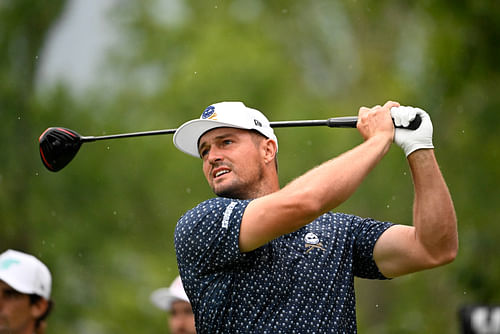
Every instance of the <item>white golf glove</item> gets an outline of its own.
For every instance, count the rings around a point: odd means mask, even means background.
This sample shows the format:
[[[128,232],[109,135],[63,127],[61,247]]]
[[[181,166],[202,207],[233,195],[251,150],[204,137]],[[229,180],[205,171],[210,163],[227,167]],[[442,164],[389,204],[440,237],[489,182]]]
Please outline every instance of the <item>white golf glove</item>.
[[[433,128],[431,120],[428,114],[423,109],[405,106],[391,108],[391,115],[396,126],[408,126],[412,120],[416,117],[417,113],[421,118],[421,124],[416,130],[412,130],[401,128],[396,128],[394,140],[396,144],[402,148],[405,153],[406,157],[416,150],[430,148],[434,148],[432,140]]]

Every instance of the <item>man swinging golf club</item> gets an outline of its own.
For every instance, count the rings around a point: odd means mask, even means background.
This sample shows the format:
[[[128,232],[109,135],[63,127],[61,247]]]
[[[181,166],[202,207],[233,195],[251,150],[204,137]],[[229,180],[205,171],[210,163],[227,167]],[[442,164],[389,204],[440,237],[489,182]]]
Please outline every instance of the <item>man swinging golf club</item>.
[[[242,102],[223,102],[208,106],[199,119],[184,123],[174,134],[174,144],[183,152],[202,159],[203,172],[216,197],[203,202],[183,215],[178,222],[175,231],[175,249],[182,281],[193,308],[198,333],[353,333],[357,332],[355,310],[354,277],[386,279],[446,264],[454,260],[458,249],[456,218],[452,200],[435,158],[432,139],[433,128],[429,114],[418,108],[404,107],[390,101],[381,106],[359,108],[357,128],[364,140],[360,145],[310,170],[280,189],[276,161],[278,141],[266,117],[258,111],[247,107]],[[386,154],[394,141],[403,149],[411,170],[414,187],[413,224],[397,224],[330,211],[350,197],[368,174]],[[408,125],[418,114],[423,121],[417,130],[395,129],[394,125]]]

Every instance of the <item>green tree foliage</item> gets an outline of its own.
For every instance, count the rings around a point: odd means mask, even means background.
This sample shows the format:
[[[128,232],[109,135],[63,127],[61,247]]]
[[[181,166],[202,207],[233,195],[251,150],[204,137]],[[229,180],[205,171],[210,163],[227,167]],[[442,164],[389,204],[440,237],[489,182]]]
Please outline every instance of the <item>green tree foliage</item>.
[[[35,112],[30,108],[33,98],[33,78],[36,65],[38,52],[43,42],[45,34],[53,21],[60,11],[63,1],[41,1],[34,3],[27,1],[3,1],[0,5],[0,110],[1,122],[1,152],[6,157],[0,167],[0,220],[2,224],[2,232],[0,236],[3,245],[7,240],[26,247],[32,241],[27,233],[19,233],[18,223],[27,220],[26,213],[22,210],[28,204],[27,196],[30,192],[30,184],[26,182],[19,182],[31,176],[28,166],[32,167],[38,164],[32,150],[36,132],[33,128],[36,122],[33,116]]]
[[[0,250],[15,248],[32,252],[47,262],[53,273],[55,308],[49,320],[50,333],[165,333],[164,315],[150,304],[149,295],[155,288],[169,284],[177,274],[173,241],[175,222],[188,209],[212,195],[202,176],[200,162],[175,150],[170,136],[148,137],[84,144],[72,163],[56,174],[45,170],[39,159],[37,137],[49,126],[65,126],[88,136],[176,127],[188,119],[197,118],[209,103],[237,99],[266,113],[271,120],[316,119],[357,114],[358,107],[381,104],[390,99],[427,109],[434,121],[436,154],[455,201],[459,224],[461,249],[457,260],[448,266],[385,282],[357,280],[358,326],[361,333],[458,333],[458,308],[467,303],[498,303],[500,295],[497,291],[500,268],[496,259],[500,229],[495,223],[500,181],[499,132],[499,56],[500,11],[496,2],[459,1],[450,3],[383,1],[260,1],[256,0],[208,1],[167,1],[153,0],[117,2],[107,16],[120,33],[120,42],[116,44],[90,90],[75,96],[64,83],[36,95],[33,82],[41,49],[63,8],[64,1],[14,1],[0,3],[0,146],[4,158],[0,168]],[[411,224],[412,186],[407,164],[400,149],[394,146],[356,193],[337,210],[407,224]],[[280,142],[279,165],[282,185],[310,168],[362,142],[357,130],[318,128],[277,129]]]

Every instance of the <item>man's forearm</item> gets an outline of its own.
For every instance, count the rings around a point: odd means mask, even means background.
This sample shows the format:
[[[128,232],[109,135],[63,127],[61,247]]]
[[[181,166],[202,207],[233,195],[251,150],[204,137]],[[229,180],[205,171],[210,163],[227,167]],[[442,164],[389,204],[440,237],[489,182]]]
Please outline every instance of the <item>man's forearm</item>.
[[[438,165],[434,154],[434,150],[430,149],[422,149],[414,152],[408,156],[408,160],[413,178],[415,193],[413,216],[413,221],[415,228],[416,237],[426,249],[435,265],[438,265],[450,262],[455,258],[458,248],[458,241],[456,216],[452,200],[447,186]]]

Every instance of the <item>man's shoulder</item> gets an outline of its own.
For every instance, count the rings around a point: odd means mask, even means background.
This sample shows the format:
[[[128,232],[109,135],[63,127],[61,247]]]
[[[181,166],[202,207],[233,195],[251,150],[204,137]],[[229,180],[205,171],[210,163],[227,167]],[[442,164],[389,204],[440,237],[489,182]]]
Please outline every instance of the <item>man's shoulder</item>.
[[[206,251],[211,245],[215,248],[219,245],[228,245],[227,249],[233,248],[238,249],[238,230],[244,211],[250,200],[242,200],[218,197],[201,202],[195,207],[186,212],[177,222],[174,234],[174,241],[178,257],[193,253],[200,254]],[[221,240],[228,240],[225,244]],[[190,247],[180,247],[188,245]]]
[[[237,204],[242,203],[248,203],[248,201],[246,200],[235,199],[222,197],[215,197],[206,200],[200,203],[191,209],[186,212],[186,214],[192,212],[204,212],[211,211],[209,212],[220,211],[224,211],[227,207],[229,205],[233,202]]]
[[[224,214],[228,209],[232,209],[236,206],[240,205],[242,209],[246,208],[250,200],[244,200],[221,197],[215,197],[210,199],[209,199],[202,202],[186,212],[179,220],[180,221],[188,219],[189,220],[198,220],[209,215],[215,215]]]

